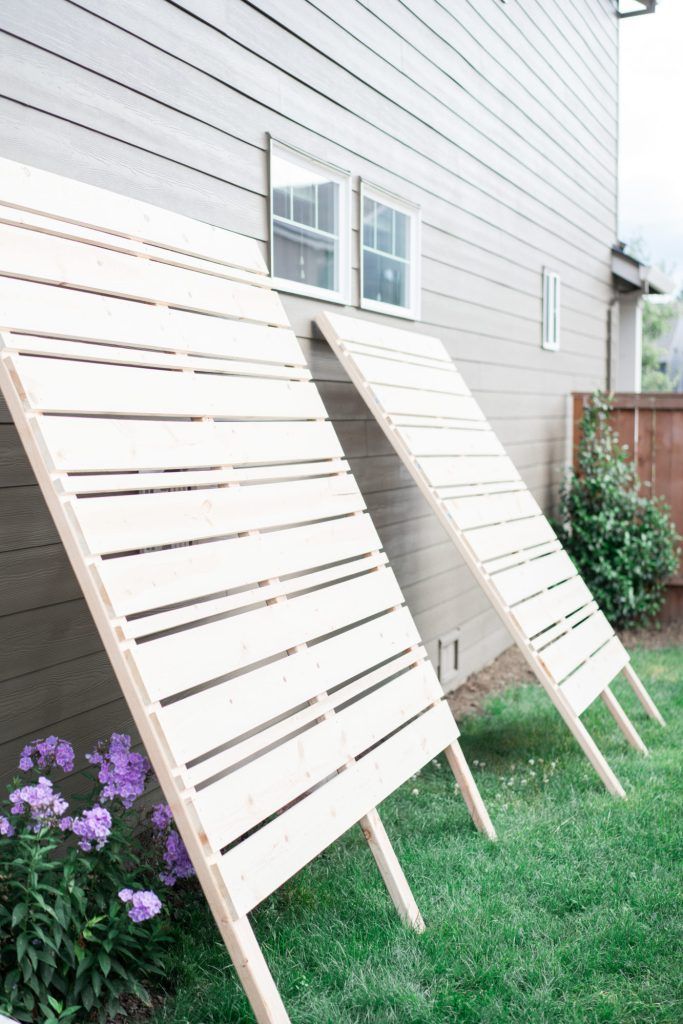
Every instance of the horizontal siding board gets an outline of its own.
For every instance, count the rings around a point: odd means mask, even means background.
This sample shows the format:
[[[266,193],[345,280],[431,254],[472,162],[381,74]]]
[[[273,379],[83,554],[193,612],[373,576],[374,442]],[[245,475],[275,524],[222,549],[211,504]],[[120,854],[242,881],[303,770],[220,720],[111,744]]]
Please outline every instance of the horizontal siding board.
[[[272,113],[283,114],[314,129],[322,136],[329,136],[330,131],[337,133],[337,140],[357,155],[364,155],[382,165],[401,166],[409,179],[414,181],[432,179],[436,182],[435,193],[446,192],[444,177],[452,182],[452,173],[439,169],[432,160],[424,160],[408,146],[398,143],[374,125],[349,112],[339,103],[325,97],[301,81],[297,81],[260,55],[245,51],[224,33],[220,33],[202,21],[184,15],[182,32],[176,25],[173,37],[174,52],[185,56],[190,46],[195,64],[258,101]],[[521,238],[525,236],[551,251],[555,250],[559,259],[570,227],[553,234],[546,229],[552,218],[544,219],[544,227],[517,212],[522,198],[518,191],[511,191],[509,205],[478,189],[475,175],[471,181],[460,179],[460,205]],[[173,14],[164,6],[163,12],[153,4],[148,13],[153,15],[153,27],[147,29],[149,40],[163,46],[174,18],[182,17],[180,9]],[[604,260],[604,246],[612,243],[612,232],[601,241],[592,240],[582,233],[578,247],[588,260]],[[134,15],[129,0],[122,0],[113,13],[107,6],[107,16],[116,18],[120,24],[122,17],[140,33],[141,11],[136,5]],[[101,0],[86,0],[90,9],[105,11]],[[496,191],[505,191],[499,179]],[[262,33],[256,33],[257,44]]]
[[[92,654],[59,663],[27,674],[4,680],[0,684],[0,696],[4,712],[0,720],[0,746],[11,743],[26,734],[27,728],[36,735],[50,730],[56,724],[78,711],[83,714],[119,698],[119,689],[108,659],[102,649]]]
[[[457,115],[523,161],[540,161],[540,165],[551,171],[556,167],[566,176],[568,170],[573,182],[562,182],[563,190],[575,192],[577,203],[589,203],[593,197],[607,209],[614,209],[615,198],[601,177],[590,173],[572,148],[562,148],[551,134],[544,132],[524,110],[510,106],[502,117],[500,100],[487,80],[480,75],[477,81],[475,68],[463,63],[458,67],[457,59],[450,61],[446,67],[439,67],[429,54],[418,50],[414,36],[407,47],[396,23],[388,24],[358,1],[341,5],[331,0],[313,0],[314,6],[334,24],[344,28],[348,35],[382,58],[383,63],[375,69],[373,60],[366,58],[359,74],[373,77],[376,84],[384,85],[389,74],[393,84],[402,76],[410,85],[410,96],[416,87]]]
[[[0,616],[73,600],[80,597],[80,590],[61,544],[54,544],[0,552]],[[0,491],[0,501],[4,497]]]

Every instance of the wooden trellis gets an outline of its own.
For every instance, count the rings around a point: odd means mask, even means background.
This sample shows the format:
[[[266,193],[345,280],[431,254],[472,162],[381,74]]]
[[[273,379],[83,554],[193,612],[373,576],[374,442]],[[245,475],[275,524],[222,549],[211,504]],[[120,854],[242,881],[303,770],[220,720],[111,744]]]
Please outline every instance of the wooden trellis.
[[[630,744],[645,754],[647,748],[608,686],[622,670],[649,715],[663,725],[662,717],[632,667],[628,655],[506,453],[440,339],[347,316],[323,313],[316,319],[320,329],[495,608],[582,749],[610,792],[624,797],[623,788],[579,717],[600,695]]]
[[[493,837],[492,826],[457,741],[458,731],[347,463],[255,242],[126,198],[7,161],[0,161],[0,385],[129,706],[258,1021],[271,1024],[289,1019],[247,918],[249,911],[356,822],[360,822],[399,914],[416,929],[423,927],[419,911],[374,807],[437,754],[445,750],[476,825]]]

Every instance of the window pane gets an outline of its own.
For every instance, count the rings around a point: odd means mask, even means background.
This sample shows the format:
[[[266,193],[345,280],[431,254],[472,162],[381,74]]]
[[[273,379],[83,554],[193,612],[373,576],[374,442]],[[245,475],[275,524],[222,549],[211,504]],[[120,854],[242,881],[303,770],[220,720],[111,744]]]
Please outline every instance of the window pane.
[[[377,204],[371,199],[364,197],[363,204],[363,245],[374,248],[375,244],[375,221]]]
[[[326,182],[318,186],[318,228],[331,234],[338,234],[338,222],[337,224],[339,201],[339,195],[340,187],[338,183],[334,182]]]
[[[305,186],[297,186],[293,188],[293,206],[292,219],[300,224],[312,227],[316,227],[316,205],[315,188],[312,184]]]
[[[337,240],[320,234],[312,230],[275,220],[273,226],[273,275],[299,283],[336,291],[338,287],[336,268],[338,248]]]
[[[379,203],[377,205],[377,239],[376,248],[384,252],[389,253],[393,253],[393,210],[389,207]]]
[[[290,218],[290,189],[286,187],[273,188],[273,213],[278,216]]]
[[[334,291],[339,290],[339,236],[341,185],[327,177],[324,169],[289,159],[273,152],[271,167],[271,175],[273,194],[273,276],[299,284]]]
[[[409,304],[408,296],[409,292],[409,269],[408,265],[393,258],[370,251],[365,250],[363,256],[363,298],[407,308]]]
[[[405,259],[409,259],[410,229],[410,219],[408,215],[399,211],[394,211],[395,220],[394,225],[394,255]]]

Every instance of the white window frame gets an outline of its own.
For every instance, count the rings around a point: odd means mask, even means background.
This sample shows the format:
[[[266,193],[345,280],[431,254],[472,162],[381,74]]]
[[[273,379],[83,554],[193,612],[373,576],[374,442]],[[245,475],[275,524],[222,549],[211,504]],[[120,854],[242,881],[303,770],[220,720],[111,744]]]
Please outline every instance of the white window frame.
[[[359,232],[360,304],[360,308],[407,319],[420,320],[421,293],[421,210],[418,205],[409,202],[382,188],[362,179],[360,183]],[[405,307],[364,297],[364,262],[363,215],[365,198],[372,199],[408,216],[410,220],[409,272],[409,305]]]
[[[272,284],[278,291],[311,297],[340,304],[348,304],[350,293],[350,242],[351,174],[347,171],[317,159],[302,151],[271,138],[269,142],[269,255]],[[272,176],[271,172],[273,155],[277,156],[299,166],[327,175],[330,181],[339,183],[338,286],[336,290],[328,289],[284,278],[277,277],[273,274],[274,260],[274,220]]]
[[[559,273],[544,268],[543,273],[542,318],[542,348],[551,351],[560,351],[560,319],[561,297],[561,281]]]

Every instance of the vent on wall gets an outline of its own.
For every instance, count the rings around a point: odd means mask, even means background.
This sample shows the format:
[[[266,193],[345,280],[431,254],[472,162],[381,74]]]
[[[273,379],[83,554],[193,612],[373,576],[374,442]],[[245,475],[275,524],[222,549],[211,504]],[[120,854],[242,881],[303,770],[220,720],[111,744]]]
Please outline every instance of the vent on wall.
[[[460,680],[459,651],[460,630],[456,628],[438,639],[438,675],[443,688],[452,688]]]
[[[560,276],[555,272],[545,269],[543,273],[543,312],[542,345],[544,349],[556,351],[560,349]]]

